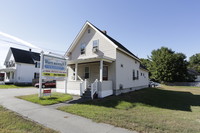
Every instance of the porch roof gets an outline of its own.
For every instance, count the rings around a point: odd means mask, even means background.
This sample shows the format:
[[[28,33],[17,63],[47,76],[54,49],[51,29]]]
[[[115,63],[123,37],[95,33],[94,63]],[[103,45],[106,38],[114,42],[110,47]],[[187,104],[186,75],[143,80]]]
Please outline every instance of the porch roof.
[[[84,58],[80,58],[76,60],[68,60],[68,64],[82,63],[86,63],[100,61],[102,60],[103,61],[111,63],[114,61],[115,61],[115,59],[108,57],[105,56],[101,57],[97,56],[99,57],[92,57]]]
[[[13,68],[2,68],[4,69],[0,69],[0,72],[13,72],[17,69]]]

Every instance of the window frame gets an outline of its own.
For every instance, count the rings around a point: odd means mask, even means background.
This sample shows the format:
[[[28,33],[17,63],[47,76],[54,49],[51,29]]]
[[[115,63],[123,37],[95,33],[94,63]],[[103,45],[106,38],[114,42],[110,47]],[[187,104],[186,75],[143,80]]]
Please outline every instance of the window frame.
[[[86,44],[85,43],[81,43],[80,47],[80,51],[81,55],[84,55],[86,52]]]

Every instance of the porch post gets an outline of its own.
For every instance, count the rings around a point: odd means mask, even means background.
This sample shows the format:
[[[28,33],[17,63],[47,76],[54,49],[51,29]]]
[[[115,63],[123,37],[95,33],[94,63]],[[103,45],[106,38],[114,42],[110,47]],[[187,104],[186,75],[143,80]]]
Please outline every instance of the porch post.
[[[77,75],[78,67],[78,63],[75,63],[75,81],[77,81]]]
[[[101,60],[100,63],[100,82],[104,81],[103,80],[103,60]]]

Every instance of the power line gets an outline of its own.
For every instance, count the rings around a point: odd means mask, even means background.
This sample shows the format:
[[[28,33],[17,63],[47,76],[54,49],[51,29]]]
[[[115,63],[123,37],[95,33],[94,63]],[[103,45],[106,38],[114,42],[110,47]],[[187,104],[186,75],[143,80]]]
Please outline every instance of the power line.
[[[36,49],[43,50],[41,49],[47,50],[48,52],[52,51],[57,52],[65,53],[65,51],[54,50],[41,47],[42,49],[37,48],[34,48],[20,43],[10,41],[2,39],[0,39],[0,41],[1,41],[13,44],[26,47],[34,49]]]

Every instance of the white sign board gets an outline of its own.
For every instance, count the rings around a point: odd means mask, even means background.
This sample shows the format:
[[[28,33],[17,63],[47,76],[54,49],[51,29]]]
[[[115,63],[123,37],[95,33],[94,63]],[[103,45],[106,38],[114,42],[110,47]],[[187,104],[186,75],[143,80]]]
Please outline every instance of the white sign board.
[[[44,55],[43,57],[42,70],[42,79],[47,79],[60,80],[64,80],[67,75],[66,69],[66,65],[67,65],[66,59],[52,56],[48,55]]]

